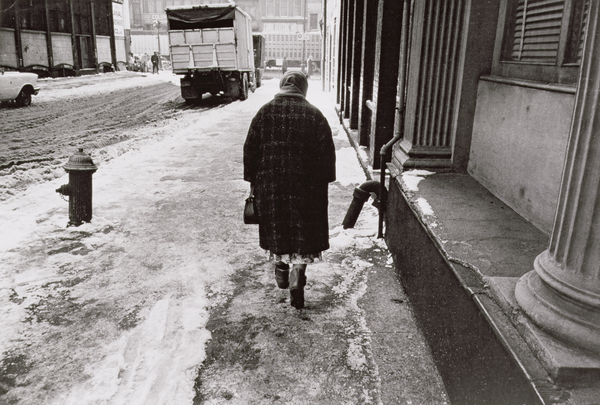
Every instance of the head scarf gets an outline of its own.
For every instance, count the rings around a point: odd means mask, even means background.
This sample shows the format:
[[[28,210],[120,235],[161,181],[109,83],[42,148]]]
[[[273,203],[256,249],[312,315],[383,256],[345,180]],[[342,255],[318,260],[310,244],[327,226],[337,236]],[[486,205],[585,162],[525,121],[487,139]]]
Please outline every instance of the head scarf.
[[[308,88],[308,82],[307,77],[304,73],[297,71],[287,71],[282,77],[280,81],[280,91],[274,97],[280,97],[287,96],[305,98]]]

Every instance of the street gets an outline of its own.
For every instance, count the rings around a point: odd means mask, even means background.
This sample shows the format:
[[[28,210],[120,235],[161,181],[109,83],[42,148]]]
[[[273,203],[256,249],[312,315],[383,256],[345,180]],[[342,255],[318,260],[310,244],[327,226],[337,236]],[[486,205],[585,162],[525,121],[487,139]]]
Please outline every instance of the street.
[[[156,76],[122,73],[42,82],[42,90],[28,109],[0,108],[0,237],[0,404],[448,404],[444,387],[397,278],[384,241],[377,238],[377,209],[366,203],[355,229],[343,230],[341,224],[356,187],[366,180],[353,149],[337,120],[330,95],[320,91],[320,81],[311,80],[307,98],[324,112],[333,130],[337,161],[337,181],[329,185],[330,248],[323,261],[307,267],[306,309],[298,311],[289,305],[289,292],[275,288],[271,264],[258,246],[258,231],[255,225],[244,225],[240,214],[249,188],[243,180],[242,147],[251,118],[277,91],[278,80],[267,80],[245,101],[225,102],[214,96],[188,107],[180,96],[176,78],[165,71]],[[99,170],[94,174],[93,222],[68,229],[68,205],[54,190],[69,180],[62,166],[79,147],[90,153]]]
[[[125,141],[134,136],[138,139],[151,135],[153,127],[163,126],[183,108],[183,100],[179,97],[179,88],[163,78],[126,74],[112,75],[109,83],[115,83],[114,87],[106,87],[107,75],[95,76],[85,76],[72,80],[50,79],[40,82],[41,91],[29,108],[0,107],[0,168],[2,175],[0,186],[0,200],[4,200],[17,190],[21,190],[29,182],[21,176],[23,171],[43,173],[45,177],[62,175],[65,171],[60,167],[72,152],[75,144],[89,151]],[[146,131],[138,131],[140,126],[151,127]]]

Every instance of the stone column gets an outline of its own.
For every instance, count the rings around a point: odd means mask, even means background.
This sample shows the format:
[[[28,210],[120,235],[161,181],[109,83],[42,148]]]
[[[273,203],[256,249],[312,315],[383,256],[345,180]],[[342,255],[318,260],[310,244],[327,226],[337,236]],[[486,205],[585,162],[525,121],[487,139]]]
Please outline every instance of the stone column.
[[[599,108],[600,86],[600,31],[598,27],[599,2],[593,0],[590,4],[588,20],[589,24],[576,99],[556,216],[548,249],[539,255],[534,262],[534,270],[523,276],[517,284],[515,293],[518,304],[532,321],[543,330],[569,346],[573,346],[600,356],[600,114]]]
[[[363,31],[364,1],[356,1],[352,18],[354,19],[352,37],[353,41],[352,43],[351,64],[348,83],[351,88],[349,96],[349,125],[351,129],[358,129],[358,120],[359,106],[361,102],[359,99],[360,91],[360,76],[363,63],[362,57],[364,44],[363,41]]]
[[[347,0],[345,1],[341,1],[340,7],[339,24],[339,29],[338,27],[339,35],[337,64],[336,85],[336,91],[337,95],[336,99],[336,103],[340,105],[340,109],[344,103],[343,82],[343,72],[345,68],[345,33],[346,19],[345,21],[346,12]]]
[[[353,41],[354,37],[354,17],[355,1],[351,0],[347,4],[346,15],[345,54],[345,67],[342,73],[343,75],[343,85],[342,89],[343,93],[343,102],[342,106],[343,114],[343,118],[350,118],[350,102],[351,94],[349,88],[351,82],[352,62],[352,58],[354,45]]]
[[[362,146],[368,146],[370,141],[369,135],[371,120],[371,111],[366,102],[372,100],[373,94],[374,68],[377,27],[377,14],[378,0],[364,0],[363,27],[363,36],[362,40],[363,44],[361,58],[363,62],[361,68],[360,76],[358,122],[359,144]]]
[[[373,169],[380,169],[380,150],[393,136],[396,100],[397,76],[398,72],[400,41],[403,1],[399,0],[379,0],[377,12],[377,24],[373,82],[373,87],[371,125],[369,145],[369,156]]]

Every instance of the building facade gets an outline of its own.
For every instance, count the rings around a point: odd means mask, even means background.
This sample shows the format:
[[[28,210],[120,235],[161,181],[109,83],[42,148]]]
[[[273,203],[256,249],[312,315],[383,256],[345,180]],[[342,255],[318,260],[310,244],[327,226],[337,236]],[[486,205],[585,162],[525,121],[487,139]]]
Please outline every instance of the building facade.
[[[505,314],[542,365],[554,387],[597,386],[600,375],[600,263],[596,222],[600,211],[600,170],[600,153],[597,123],[600,47],[599,2],[590,0],[357,0],[333,0],[326,3],[325,60],[334,62],[325,67],[324,88],[334,91],[340,118],[353,138],[367,150],[372,168],[389,171],[388,198],[384,207],[386,223],[385,238],[399,268],[406,268],[406,280],[424,274],[434,292],[442,282],[462,287],[460,291],[482,318],[490,320],[489,329],[497,332],[499,327],[482,307],[480,297],[486,296],[495,302],[511,301]],[[433,173],[462,174],[466,182],[478,184],[549,240],[546,251],[542,249],[524,266],[511,268],[510,277],[491,278],[469,263],[454,264],[439,240],[431,242],[432,250],[413,243],[419,231],[432,240],[436,230],[428,227],[421,214],[411,208],[410,195],[401,185],[401,173],[419,168]],[[491,250],[499,250],[514,231],[507,222],[499,234],[486,233]],[[537,404],[549,399],[543,382],[535,381],[527,371],[522,375],[526,385],[537,389]],[[482,286],[478,293],[460,276],[460,265]],[[459,224],[466,240],[463,251],[476,243],[476,236],[468,234],[469,225]],[[518,351],[504,350],[520,370],[526,369]],[[440,296],[416,296],[432,308]],[[461,188],[457,185],[447,197],[448,204],[460,197]],[[435,197],[442,200],[451,187],[445,185]],[[409,233],[408,221],[417,216],[416,226]],[[513,249],[529,254],[523,246]],[[432,259],[434,250],[440,259]],[[506,256],[498,260],[514,261]],[[451,306],[439,311],[453,311]]]
[[[310,59],[320,65],[322,56],[322,41],[321,32],[323,17],[322,0],[236,0],[237,4],[252,17],[252,28],[254,33],[261,33],[265,39],[265,57],[271,65],[280,65],[284,57],[292,65],[300,66],[302,62]],[[166,16],[164,9],[171,6],[206,4],[228,2],[224,0],[129,0],[129,8],[131,28],[132,50],[133,54],[150,53],[158,51],[168,55],[168,40],[166,34]]]
[[[281,65],[284,57],[290,66],[301,66],[303,61],[311,60],[320,63],[322,57],[321,52],[322,43],[321,34],[321,28],[323,12],[321,0],[262,0],[262,11],[261,17],[262,27],[262,33],[265,38],[266,46],[266,59],[270,65]]]
[[[124,68],[126,59],[125,23],[123,15],[123,0],[2,0],[0,4],[0,66],[6,69],[32,71],[42,76],[71,75],[89,71],[103,71]]]
[[[132,30],[137,31],[152,31],[156,32],[158,25],[161,32],[166,30],[167,17],[164,11],[166,7],[181,6],[189,6],[205,4],[228,3],[228,0],[129,0],[129,6]],[[254,23],[253,28],[254,31],[260,31],[260,16],[258,0],[242,0],[240,1],[235,1],[244,11],[251,15]]]

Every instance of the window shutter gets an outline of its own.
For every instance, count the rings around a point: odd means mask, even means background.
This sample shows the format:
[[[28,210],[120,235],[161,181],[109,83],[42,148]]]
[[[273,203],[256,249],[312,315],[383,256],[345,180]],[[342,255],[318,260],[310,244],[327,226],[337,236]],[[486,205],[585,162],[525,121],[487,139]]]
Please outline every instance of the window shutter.
[[[577,55],[576,62],[578,65],[581,61],[583,54],[583,50],[586,28],[587,28],[588,16],[589,2],[585,1],[583,5],[583,9],[581,21],[581,25],[578,37],[579,38],[577,50]]]
[[[518,0],[516,10],[511,60],[515,61],[528,62],[547,63],[552,64],[556,63],[558,52],[562,18],[564,7],[564,0]]]

